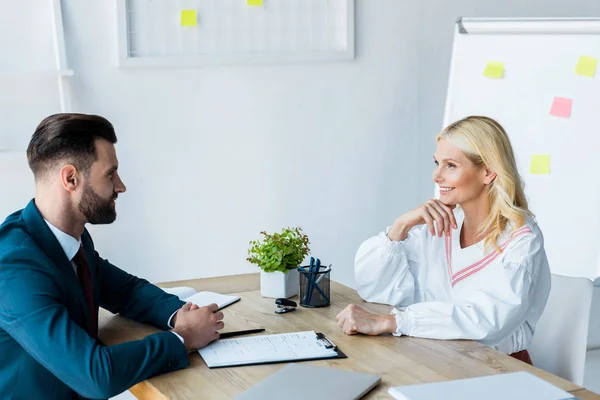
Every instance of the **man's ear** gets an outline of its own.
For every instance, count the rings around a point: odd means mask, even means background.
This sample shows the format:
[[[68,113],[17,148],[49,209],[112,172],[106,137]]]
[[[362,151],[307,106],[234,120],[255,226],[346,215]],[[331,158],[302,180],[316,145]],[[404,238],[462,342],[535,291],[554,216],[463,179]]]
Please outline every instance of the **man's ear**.
[[[497,174],[488,168],[486,166],[485,170],[484,183],[486,185],[488,185],[493,182],[497,175]]]
[[[81,182],[80,181],[80,174],[78,170],[74,166],[69,164],[62,167],[60,171],[60,177],[61,183],[64,189],[68,191],[73,192]]]

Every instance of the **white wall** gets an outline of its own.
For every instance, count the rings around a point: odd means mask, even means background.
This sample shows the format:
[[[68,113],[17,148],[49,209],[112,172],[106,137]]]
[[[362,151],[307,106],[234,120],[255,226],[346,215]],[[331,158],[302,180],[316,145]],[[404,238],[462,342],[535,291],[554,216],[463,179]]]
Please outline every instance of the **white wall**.
[[[26,71],[50,70],[55,67],[54,60],[51,11],[52,2],[48,0],[31,0],[14,2],[9,0],[0,0],[0,71],[0,149],[13,149],[26,147],[28,138],[40,119],[57,110],[59,106],[57,86],[54,79],[31,75],[21,75]],[[0,160],[0,166],[4,165]]]
[[[333,279],[353,286],[353,255],[361,241],[393,221],[395,217],[431,195],[431,157],[435,133],[441,128],[454,24],[456,16],[600,16],[600,3],[596,0],[451,0],[356,0],[356,60],[348,63],[220,67],[185,70],[121,70],[115,67],[115,13],[113,0],[63,0],[69,61],[76,74],[71,83],[74,111],[102,114],[114,122],[119,138],[117,149],[128,192],[119,198],[116,224],[91,228],[98,249],[105,257],[133,273],[158,281],[252,272],[257,269],[245,261],[247,245],[262,230],[273,231],[287,225],[302,225],[311,239],[313,253],[334,266]],[[6,188],[0,197],[0,216],[23,206],[33,193],[32,178],[22,154],[0,153],[0,186]],[[30,135],[45,108],[36,105],[22,114],[22,134]],[[8,1],[2,9],[16,12],[22,8]],[[18,100],[29,100],[34,96],[12,90]],[[15,52],[18,40],[0,44]],[[0,79],[1,90],[15,85]]]
[[[114,123],[120,140],[117,146],[121,173],[129,191],[118,198],[118,220],[112,225],[91,228],[97,249],[108,259],[131,272],[158,281],[252,272],[258,270],[245,261],[248,240],[257,238],[260,230],[272,231],[288,225],[301,225],[311,239],[313,254],[334,265],[333,279],[353,285],[353,257],[359,242],[391,222],[398,213],[415,205],[419,185],[413,169],[417,162],[417,51],[414,39],[418,21],[403,16],[418,16],[417,3],[393,0],[357,1],[357,60],[349,63],[220,67],[189,70],[148,70],[126,71],[115,68],[115,13],[112,0],[64,0],[68,59],[76,74],[71,83],[74,111],[102,114]],[[31,197],[31,175],[23,165],[18,171],[12,160],[0,154],[0,165],[4,171],[0,177],[0,185],[11,184],[21,205]],[[16,208],[16,199],[0,199],[0,210],[4,215]]]

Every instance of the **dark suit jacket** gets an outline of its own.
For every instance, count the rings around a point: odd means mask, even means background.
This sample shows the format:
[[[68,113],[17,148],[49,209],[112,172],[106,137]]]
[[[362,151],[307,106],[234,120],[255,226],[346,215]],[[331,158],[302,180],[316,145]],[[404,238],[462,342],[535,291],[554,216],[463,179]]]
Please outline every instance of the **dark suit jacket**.
[[[187,351],[179,339],[171,332],[160,332],[140,340],[107,347],[92,338],[89,313],[84,293],[70,262],[32,200],[24,209],[10,215],[0,227],[0,399],[71,399],[78,394],[87,398],[109,398],[152,376],[186,367],[189,363]],[[169,316],[185,303],[144,280],[128,274],[100,257],[96,251],[89,233],[85,231],[81,238],[92,275],[95,305],[134,320],[166,329]]]

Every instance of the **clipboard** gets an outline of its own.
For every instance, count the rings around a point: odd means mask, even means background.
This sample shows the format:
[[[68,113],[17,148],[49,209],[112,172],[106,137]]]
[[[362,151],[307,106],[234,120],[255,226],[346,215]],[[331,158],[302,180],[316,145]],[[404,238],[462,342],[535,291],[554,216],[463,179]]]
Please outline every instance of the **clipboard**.
[[[322,333],[317,333],[313,331],[304,331],[281,334],[267,335],[226,339],[219,340],[197,351],[210,369],[217,368],[283,363],[318,360],[348,358],[345,354],[329,339]]]

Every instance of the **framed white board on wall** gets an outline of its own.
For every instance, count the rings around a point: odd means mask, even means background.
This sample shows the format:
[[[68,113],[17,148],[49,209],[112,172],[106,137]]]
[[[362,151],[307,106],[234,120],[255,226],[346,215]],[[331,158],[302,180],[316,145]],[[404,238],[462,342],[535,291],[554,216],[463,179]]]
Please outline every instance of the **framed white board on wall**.
[[[120,67],[186,67],[208,65],[332,61],[350,60],[354,58],[354,0],[128,0],[117,0],[118,58]]]
[[[530,208],[536,217],[544,236],[545,248],[553,274],[594,279],[600,276],[600,178],[597,173],[600,141],[600,18],[549,19],[543,18],[502,19],[462,18],[456,25],[444,121],[444,126],[469,115],[483,115],[494,118],[504,126],[514,148],[519,171],[524,181]]]

